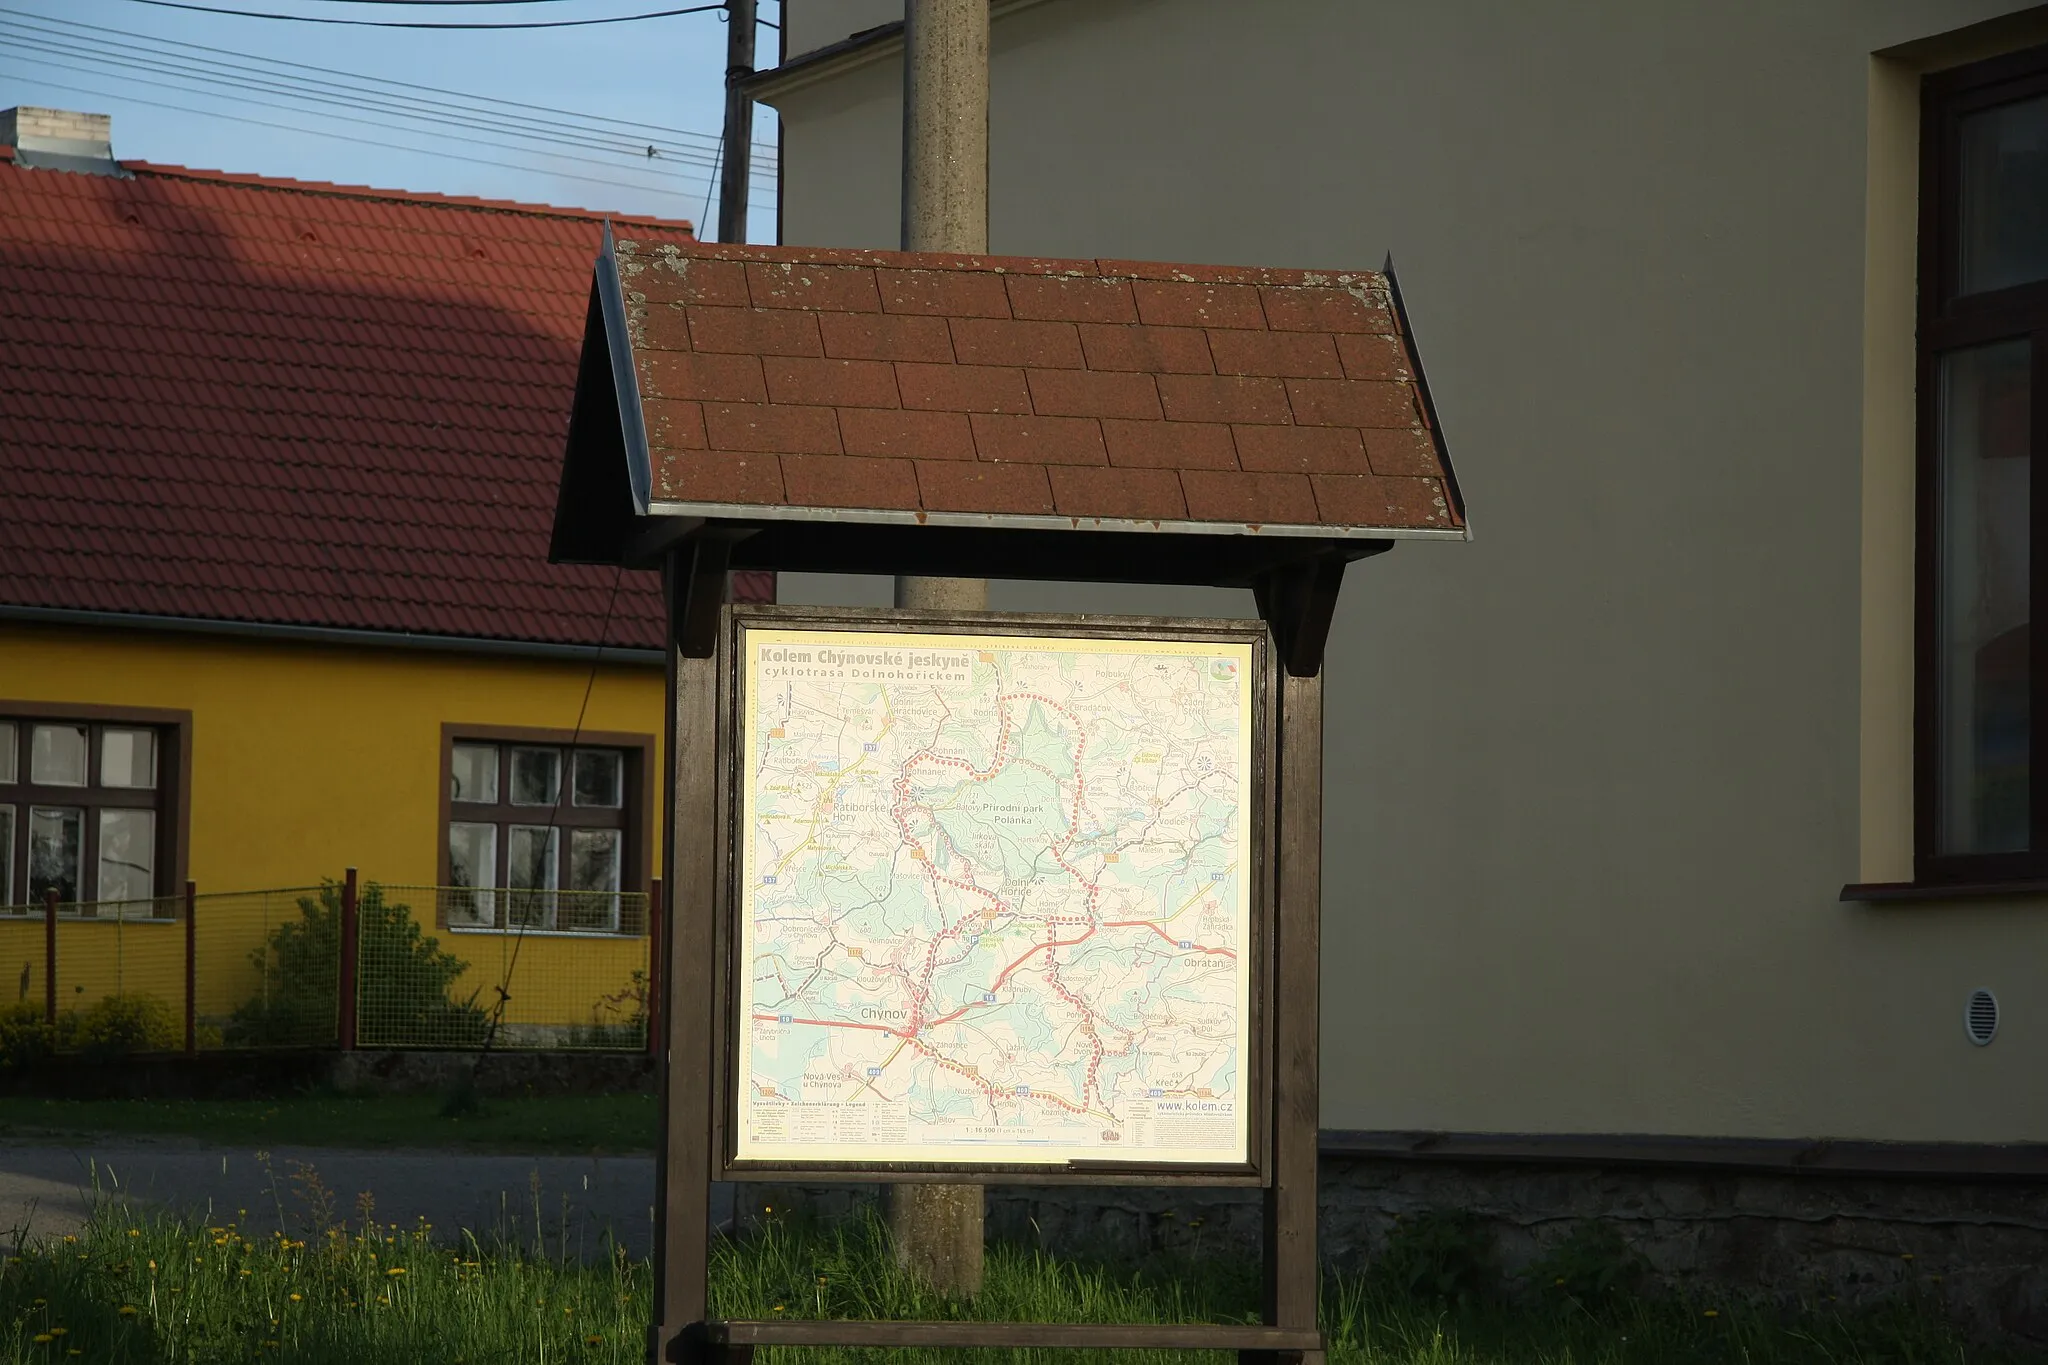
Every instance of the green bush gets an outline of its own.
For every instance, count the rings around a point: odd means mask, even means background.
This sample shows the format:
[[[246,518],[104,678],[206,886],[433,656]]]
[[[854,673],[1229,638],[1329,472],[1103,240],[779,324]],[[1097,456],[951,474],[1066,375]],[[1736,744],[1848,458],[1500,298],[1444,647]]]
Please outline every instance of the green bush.
[[[1371,1263],[1370,1273],[1384,1291],[1408,1298],[1468,1307],[1491,1299],[1498,1278],[1492,1242],[1480,1220],[1467,1211],[1435,1210],[1411,1218],[1397,1217],[1382,1249]]]
[[[405,903],[385,901],[383,887],[371,882],[358,895],[358,1042],[366,1047],[405,1046],[472,1047],[482,1044],[490,1024],[473,991],[465,1001],[451,1000],[449,991],[468,965],[439,947],[438,940],[424,934]],[[299,919],[279,925],[251,958],[264,977],[259,992],[234,1010],[223,1032],[230,1046],[331,1046],[337,1043],[341,884],[327,881],[316,895],[298,898]]]
[[[183,1046],[182,1026],[167,1003],[153,995],[138,993],[117,993],[102,998],[81,1011],[67,1011],[59,1017],[57,1046],[65,1052],[75,1051],[92,1058],[109,1058],[141,1053],[178,1051]]]
[[[1545,1252],[1523,1272],[1529,1284],[1540,1293],[1589,1308],[1604,1306],[1634,1294],[1645,1281],[1648,1267],[1611,1223],[1588,1221],[1576,1225],[1568,1236]]]
[[[55,1032],[46,1021],[44,1006],[23,1001],[0,1008],[0,1070],[17,1070],[34,1064],[52,1055],[55,1050]]]

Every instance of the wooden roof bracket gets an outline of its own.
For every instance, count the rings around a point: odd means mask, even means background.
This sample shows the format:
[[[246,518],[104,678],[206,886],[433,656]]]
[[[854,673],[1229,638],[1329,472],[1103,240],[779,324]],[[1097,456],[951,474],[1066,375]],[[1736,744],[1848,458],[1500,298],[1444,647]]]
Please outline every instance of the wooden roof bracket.
[[[1319,556],[1267,571],[1254,580],[1253,591],[1261,617],[1267,623],[1280,658],[1289,676],[1315,677],[1320,671],[1347,560],[1334,556]],[[1370,553],[1378,554],[1392,548],[1392,542],[1376,542]]]
[[[670,633],[675,649],[687,658],[708,659],[715,654],[720,610],[726,599],[733,546],[752,532],[746,528],[706,527],[674,548],[664,561],[664,590],[670,618]]]

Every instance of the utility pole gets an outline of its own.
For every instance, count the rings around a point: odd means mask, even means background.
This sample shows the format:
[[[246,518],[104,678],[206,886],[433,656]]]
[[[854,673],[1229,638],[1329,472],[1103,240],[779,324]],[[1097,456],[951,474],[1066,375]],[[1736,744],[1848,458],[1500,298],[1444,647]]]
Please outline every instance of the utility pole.
[[[717,241],[735,244],[746,241],[750,186],[753,104],[740,83],[755,70],[756,0],[725,0],[728,33],[726,82]]]
[[[988,250],[988,174],[989,0],[905,0],[904,95],[901,246],[907,251],[982,254]],[[984,1189],[977,1184],[906,1184],[886,1189],[887,1219],[899,1265],[934,1288],[953,1297],[972,1297],[982,1289],[984,1264]],[[894,596],[897,607],[937,610],[985,610],[989,587],[984,579],[897,577]]]

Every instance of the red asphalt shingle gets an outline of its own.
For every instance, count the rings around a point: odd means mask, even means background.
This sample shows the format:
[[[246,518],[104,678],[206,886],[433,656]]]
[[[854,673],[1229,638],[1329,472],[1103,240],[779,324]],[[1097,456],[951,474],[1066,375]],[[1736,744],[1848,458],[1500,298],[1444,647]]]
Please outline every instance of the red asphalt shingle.
[[[655,574],[614,569],[548,564],[548,543],[602,214],[130,163],[131,179],[21,168],[0,148],[0,600],[0,604],[561,644],[659,647],[664,617]],[[688,223],[614,218],[621,229],[650,244],[690,242]]]
[[[1187,530],[1462,533],[1464,520],[1384,274],[639,241],[629,229],[616,245],[654,469],[653,500],[724,516],[782,507],[932,518],[1040,518],[1069,525],[1149,523]]]

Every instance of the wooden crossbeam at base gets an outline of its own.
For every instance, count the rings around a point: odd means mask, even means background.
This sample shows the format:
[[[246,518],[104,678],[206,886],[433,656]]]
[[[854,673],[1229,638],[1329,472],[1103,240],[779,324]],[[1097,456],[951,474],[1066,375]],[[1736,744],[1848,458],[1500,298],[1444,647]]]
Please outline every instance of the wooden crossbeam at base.
[[[1093,1349],[1185,1349],[1311,1351],[1322,1349],[1320,1332],[1247,1324],[1066,1324],[934,1321],[772,1320],[712,1321],[704,1324],[705,1341],[716,1346],[836,1346],[882,1348],[939,1347],[1027,1347]]]

